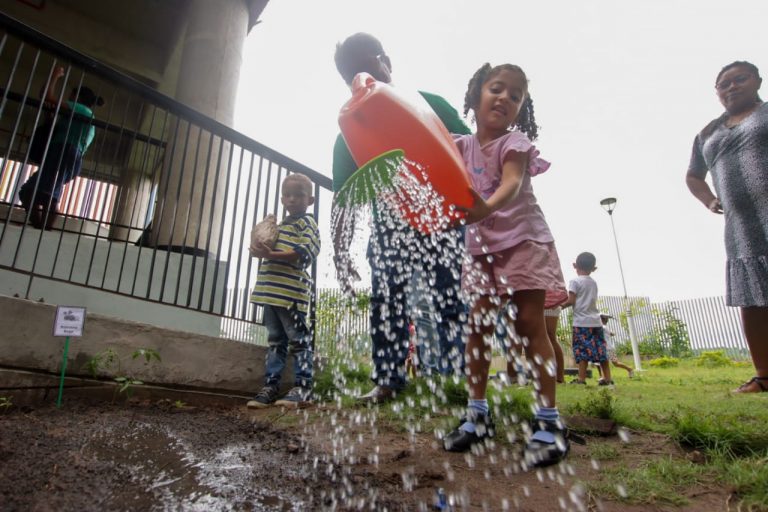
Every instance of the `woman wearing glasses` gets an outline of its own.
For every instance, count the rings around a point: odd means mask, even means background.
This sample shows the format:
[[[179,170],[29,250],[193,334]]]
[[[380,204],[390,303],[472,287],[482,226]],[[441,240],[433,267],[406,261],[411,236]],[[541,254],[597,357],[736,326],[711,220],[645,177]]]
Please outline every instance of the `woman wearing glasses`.
[[[757,94],[762,82],[757,67],[748,62],[738,61],[727,65],[717,75],[715,88],[719,99],[726,110],[722,115],[708,124],[695,138],[691,160],[686,179],[689,190],[713,213],[725,215],[726,274],[726,302],[729,306],[740,307],[744,330],[757,375],[736,389],[736,393],[768,392],[768,107]],[[704,180],[708,171],[712,174],[715,194]]]

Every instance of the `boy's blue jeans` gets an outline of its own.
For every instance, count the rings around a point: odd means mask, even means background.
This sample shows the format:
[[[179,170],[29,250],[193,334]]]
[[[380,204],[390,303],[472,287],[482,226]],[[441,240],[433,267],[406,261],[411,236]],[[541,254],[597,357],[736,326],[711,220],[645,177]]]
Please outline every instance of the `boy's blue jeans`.
[[[295,385],[307,389],[311,389],[313,382],[313,353],[311,343],[311,334],[306,323],[306,315],[295,308],[288,309],[283,307],[264,305],[264,324],[268,331],[268,341],[269,347],[266,360],[266,377],[265,382],[267,386],[279,387],[283,369],[285,368],[289,347],[294,359]]]
[[[371,270],[372,285],[370,311],[373,370],[372,379],[376,384],[399,390],[406,386],[405,361],[407,357],[409,341],[408,325],[410,321],[407,301],[413,270],[423,271],[436,309],[436,324],[441,356],[437,364],[439,373],[450,373],[455,370],[463,371],[464,345],[462,327],[465,320],[466,310],[460,294],[461,260],[463,252],[463,228],[456,229],[434,238],[408,230],[389,230],[378,224],[370,238],[367,255]]]

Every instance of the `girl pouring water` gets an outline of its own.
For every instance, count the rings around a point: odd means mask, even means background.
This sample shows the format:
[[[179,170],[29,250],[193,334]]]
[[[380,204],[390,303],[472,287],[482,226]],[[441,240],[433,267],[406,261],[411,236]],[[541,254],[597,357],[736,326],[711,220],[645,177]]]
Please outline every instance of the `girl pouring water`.
[[[554,354],[546,332],[544,316],[545,293],[552,292],[565,296],[564,281],[553,237],[533,192],[531,178],[547,170],[550,164],[538,157],[539,153],[533,145],[538,129],[525,73],[517,66],[505,64],[494,67],[487,63],[477,71],[469,82],[465,98],[465,115],[472,109],[477,127],[476,134],[459,136],[456,141],[464,159],[474,189],[475,205],[466,211],[466,244],[469,255],[463,269],[462,290],[468,297],[471,310],[469,322],[470,331],[466,351],[469,398],[467,413],[458,426],[444,438],[445,450],[464,451],[494,435],[494,427],[486,398],[486,392],[495,322],[499,311],[509,310],[505,306],[511,302],[516,308],[515,318],[510,319],[516,333],[524,342],[527,360],[531,362],[537,397],[536,415],[527,440],[525,458],[528,466],[545,466],[562,461],[569,449],[566,431],[555,404],[556,386]],[[511,332],[504,344],[509,352],[513,346]],[[508,366],[514,363],[508,356]]]

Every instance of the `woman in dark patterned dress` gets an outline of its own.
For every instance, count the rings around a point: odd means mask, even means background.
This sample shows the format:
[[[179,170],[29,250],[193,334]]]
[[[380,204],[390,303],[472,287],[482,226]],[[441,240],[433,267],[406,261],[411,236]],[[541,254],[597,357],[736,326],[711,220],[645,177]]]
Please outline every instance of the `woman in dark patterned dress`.
[[[729,306],[740,307],[744,330],[757,375],[740,386],[735,393],[768,392],[768,103],[763,103],[758,94],[761,81],[757,67],[747,62],[738,61],[725,66],[716,77],[716,91],[725,111],[720,117],[712,121],[696,136],[686,181],[691,193],[711,211],[725,216],[725,242],[727,258],[726,277],[726,302]],[[716,196],[704,180],[707,172],[711,172]]]

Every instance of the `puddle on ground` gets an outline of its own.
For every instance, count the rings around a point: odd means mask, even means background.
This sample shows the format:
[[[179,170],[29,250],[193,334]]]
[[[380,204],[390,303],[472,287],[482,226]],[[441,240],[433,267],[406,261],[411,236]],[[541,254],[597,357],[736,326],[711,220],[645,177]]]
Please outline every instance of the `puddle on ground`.
[[[295,436],[226,412],[197,409],[185,413],[164,407],[101,403],[87,404],[71,399],[62,410],[50,404],[40,408],[20,407],[15,413],[0,415],[0,501],[2,510],[111,510],[142,511],[293,511],[322,509],[329,482],[313,470],[313,457],[299,447],[300,442]]]
[[[154,495],[161,510],[211,511],[241,509],[247,510],[292,511],[306,510],[306,503],[302,500],[280,491],[279,482],[272,482],[263,473],[274,469],[274,452],[261,449],[260,443],[235,443],[218,446],[212,451],[185,441],[172,425],[159,426],[137,422],[128,429],[111,427],[97,434],[86,447],[85,451],[125,473],[133,483],[141,485],[145,493]]]

